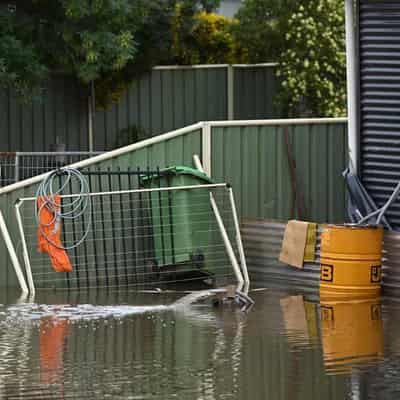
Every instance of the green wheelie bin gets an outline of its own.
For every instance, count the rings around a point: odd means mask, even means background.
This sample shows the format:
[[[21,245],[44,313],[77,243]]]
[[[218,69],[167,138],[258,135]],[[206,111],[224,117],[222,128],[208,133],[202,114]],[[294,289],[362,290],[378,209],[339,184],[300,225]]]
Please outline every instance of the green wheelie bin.
[[[165,279],[168,275],[168,271],[187,277],[203,275],[208,276],[212,275],[212,266],[207,263],[211,243],[216,227],[213,213],[210,202],[210,192],[209,188],[200,189],[199,188],[164,191],[153,191],[149,197],[150,207],[150,218],[152,224],[154,251],[154,265]],[[205,174],[198,170],[183,166],[174,166],[161,170],[157,173],[144,175],[141,179],[141,185],[145,188],[155,188],[176,187],[212,184],[212,180]]]

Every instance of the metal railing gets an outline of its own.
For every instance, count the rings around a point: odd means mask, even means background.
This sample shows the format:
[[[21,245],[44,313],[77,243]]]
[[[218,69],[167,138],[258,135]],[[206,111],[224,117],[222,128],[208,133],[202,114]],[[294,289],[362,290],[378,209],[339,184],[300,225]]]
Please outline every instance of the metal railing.
[[[89,158],[96,155],[102,154],[102,152],[86,152],[73,151],[69,152],[4,152],[0,153],[0,188],[25,179],[33,177],[52,170],[61,167]]]

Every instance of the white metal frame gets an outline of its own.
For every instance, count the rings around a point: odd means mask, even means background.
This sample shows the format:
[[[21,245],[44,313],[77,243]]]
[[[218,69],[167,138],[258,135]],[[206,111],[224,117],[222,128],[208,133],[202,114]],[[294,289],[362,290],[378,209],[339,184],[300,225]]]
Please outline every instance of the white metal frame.
[[[28,288],[26,284],[25,278],[20,265],[16,252],[9,234],[9,232],[5,222],[3,214],[0,209],[0,230],[2,234],[12,263],[23,295],[28,293]]]
[[[235,236],[241,263],[240,267],[238,262],[216,202],[210,191],[210,203],[229,259],[238,282],[238,287],[241,291],[245,283],[245,292],[248,292],[249,282],[249,278],[240,233],[235,204],[231,187],[225,183],[218,184],[190,185],[184,186],[126,190],[102,192],[95,192],[79,194],[79,196],[95,197],[97,196],[126,194],[156,192],[165,192],[185,190],[225,188],[228,192],[231,210],[234,222]],[[28,281],[29,291],[32,295],[35,293],[35,288],[32,271],[20,209],[24,202],[29,201],[36,201],[37,197],[26,197],[18,200],[15,206],[15,212],[19,233],[20,233],[25,269]],[[18,277],[23,275],[19,263],[14,265]],[[60,195],[62,199],[76,197],[78,194]],[[1,223],[2,214],[0,210],[0,229],[3,231]],[[22,291],[28,290],[26,286],[23,289],[21,284]],[[18,261],[15,254],[15,260]],[[8,242],[12,245],[11,240]]]
[[[233,189],[229,186],[228,190],[234,222],[236,235],[236,240],[240,258],[243,277],[245,286],[243,292],[248,293],[250,282],[247,266],[243,244],[241,236],[240,226],[238,217],[236,209],[236,204],[234,198]]]
[[[229,184],[227,185],[232,213],[235,227],[235,235],[239,253],[241,269],[239,266],[228,236],[213,195],[214,194],[210,193],[210,202],[218,224],[223,239],[232,265],[238,281],[238,290],[243,290],[243,284],[245,293],[248,293],[250,283],[243,246],[241,238],[240,227],[238,220],[235,201],[234,200],[233,191]],[[198,155],[194,154],[193,159],[196,168],[202,172],[206,172],[205,171]]]
[[[20,234],[24,261],[26,274],[28,282],[29,290],[30,294],[33,295],[35,294],[35,288],[33,280],[32,271],[28,251],[25,235],[22,219],[20,212],[20,208],[23,203],[20,199],[15,205],[15,213],[17,221],[18,229]]]

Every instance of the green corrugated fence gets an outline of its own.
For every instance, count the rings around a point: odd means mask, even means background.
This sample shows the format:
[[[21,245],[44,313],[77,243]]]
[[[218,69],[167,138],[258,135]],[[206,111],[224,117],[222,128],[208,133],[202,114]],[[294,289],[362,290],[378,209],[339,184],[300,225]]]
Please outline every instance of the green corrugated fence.
[[[347,146],[346,119],[308,120],[221,121],[216,122],[200,123],[128,146],[75,164],[76,167],[83,168],[90,166],[125,170],[129,167],[154,168],[181,164],[192,165],[192,154],[199,154],[205,168],[216,181],[225,181],[232,184],[241,218],[264,218],[287,219],[297,216],[293,211],[293,193],[284,138],[284,128],[288,127],[290,141],[296,166],[296,178],[298,190],[302,192],[309,220],[320,222],[339,222],[345,219],[345,191],[341,173],[346,166]],[[0,189],[0,208],[4,214],[13,240],[21,257],[21,247],[17,245],[19,241],[14,213],[14,205],[17,199],[34,195],[41,177],[37,177]],[[14,272],[8,259],[4,241],[0,238],[0,252],[3,262],[0,272],[0,286],[13,286],[17,284]]]
[[[125,140],[129,140],[125,130],[130,127],[136,126],[142,130],[142,139],[183,127],[200,121],[215,120],[262,118],[278,117],[274,105],[274,99],[277,89],[274,64],[263,64],[259,65],[213,65],[156,67],[134,82],[118,101],[106,110],[98,110],[95,115],[93,130],[93,150],[101,151],[114,149]],[[0,152],[21,151],[52,151],[51,146],[57,143],[65,144],[68,151],[89,151],[88,114],[88,88],[80,87],[72,78],[58,76],[50,80],[43,89],[41,99],[28,103],[21,103],[12,90],[0,90]]]
[[[327,123],[323,124],[293,124],[289,126],[289,149],[291,149],[296,166],[296,184],[298,194],[304,198],[305,208],[305,215],[298,215],[294,202],[293,183],[290,174],[286,143],[284,135],[285,125],[247,125],[233,124],[229,126],[220,125],[213,128],[212,141],[212,174],[215,179],[229,181],[237,194],[237,205],[243,218],[261,218],[287,220],[296,217],[306,218],[318,222],[335,222],[344,220],[345,190],[341,174],[346,164],[347,137],[345,123]]]

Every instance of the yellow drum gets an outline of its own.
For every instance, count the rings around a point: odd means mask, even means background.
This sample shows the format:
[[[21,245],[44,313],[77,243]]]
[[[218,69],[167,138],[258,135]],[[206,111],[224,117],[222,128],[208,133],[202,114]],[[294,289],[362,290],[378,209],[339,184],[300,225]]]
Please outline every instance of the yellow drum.
[[[325,367],[329,372],[334,373],[349,372],[354,365],[359,365],[363,363],[370,363],[379,359],[383,354],[384,341],[383,340],[383,326],[381,316],[381,308],[379,299],[371,300],[343,302],[321,302],[320,308],[321,314],[321,332]]]
[[[322,232],[321,241],[320,300],[329,299],[369,298],[379,296],[381,285],[381,259],[382,251],[383,231],[382,227],[372,226],[340,225],[327,225]]]

